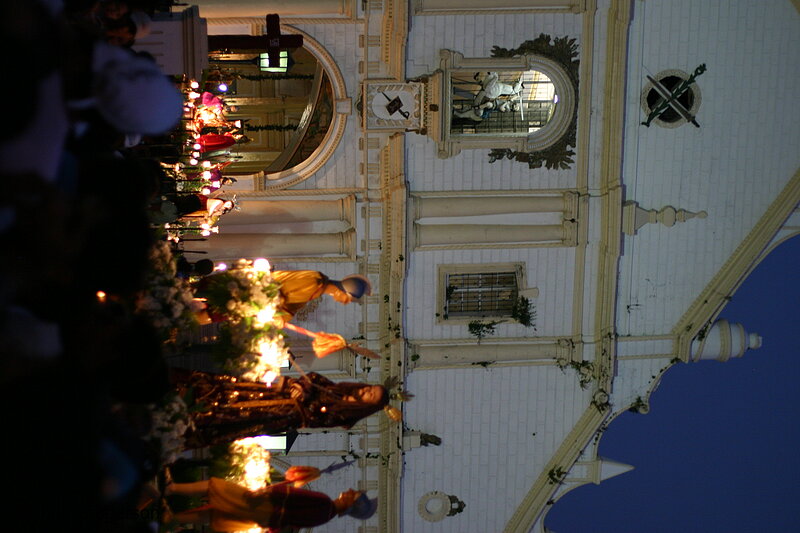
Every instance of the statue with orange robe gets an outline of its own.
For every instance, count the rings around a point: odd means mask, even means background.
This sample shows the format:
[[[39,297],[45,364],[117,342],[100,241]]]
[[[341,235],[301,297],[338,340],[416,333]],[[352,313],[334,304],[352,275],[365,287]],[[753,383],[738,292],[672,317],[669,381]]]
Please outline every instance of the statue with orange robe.
[[[294,316],[298,312],[309,302],[328,294],[339,303],[347,304],[364,296],[371,294],[371,285],[368,279],[364,276],[354,274],[344,277],[341,281],[329,279],[326,275],[318,271],[302,270],[276,270],[271,273],[273,280],[279,284],[279,291],[282,300],[274,319],[276,327],[284,327],[285,323],[290,322]],[[225,320],[226,308],[216,308],[212,303],[208,302],[205,309],[198,314],[198,319],[201,324],[213,322],[220,322]],[[206,289],[220,282],[219,274],[213,274],[202,279],[195,285],[196,297],[202,298]]]
[[[279,290],[283,299],[280,309],[282,316],[275,316],[286,322],[290,321],[307,303],[328,293],[336,302],[347,304],[362,297],[371,294],[371,284],[366,277],[359,275],[353,275],[347,276],[340,281],[330,279],[323,273],[316,271],[286,271],[276,270],[271,273],[274,280],[281,284]]]

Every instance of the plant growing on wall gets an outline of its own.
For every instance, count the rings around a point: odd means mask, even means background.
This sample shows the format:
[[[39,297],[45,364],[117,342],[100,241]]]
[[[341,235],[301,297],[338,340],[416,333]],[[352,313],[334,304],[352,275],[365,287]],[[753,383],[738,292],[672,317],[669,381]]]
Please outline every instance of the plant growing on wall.
[[[500,321],[483,322],[481,321],[471,321],[468,325],[468,329],[469,333],[477,338],[479,343],[484,337],[495,334],[495,327],[502,322]]]
[[[521,296],[519,296],[515,301],[512,307],[511,316],[514,320],[527,327],[535,328],[536,312],[535,308],[528,298]]]
[[[558,466],[548,471],[548,484],[558,484],[562,483],[564,478],[565,478],[567,473],[562,467]]]

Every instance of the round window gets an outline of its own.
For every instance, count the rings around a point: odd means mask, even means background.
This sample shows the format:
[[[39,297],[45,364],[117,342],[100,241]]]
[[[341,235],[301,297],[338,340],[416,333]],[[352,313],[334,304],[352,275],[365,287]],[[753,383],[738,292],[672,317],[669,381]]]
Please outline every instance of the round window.
[[[648,118],[653,111],[658,111],[658,115],[653,119],[654,123],[662,127],[675,128],[687,123],[686,119],[676,108],[680,105],[693,117],[698,111],[701,99],[699,87],[696,83],[691,83],[674,101],[677,105],[662,105],[667,101],[667,96],[672,94],[689,78],[689,74],[679,70],[666,70],[653,77],[658,83],[658,88],[651,80],[645,85],[641,97],[642,107]]]

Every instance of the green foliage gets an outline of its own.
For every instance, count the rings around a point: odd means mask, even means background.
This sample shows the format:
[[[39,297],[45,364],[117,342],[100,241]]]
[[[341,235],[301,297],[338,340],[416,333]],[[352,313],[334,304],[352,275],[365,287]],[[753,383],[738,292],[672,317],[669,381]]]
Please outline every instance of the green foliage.
[[[453,285],[449,285],[446,287],[445,296],[445,301],[449,301],[452,297],[457,289],[457,287]]]
[[[495,326],[502,322],[496,321],[485,322],[479,321],[472,321],[468,323],[468,329],[469,333],[477,338],[479,343],[484,337],[495,334]]]
[[[436,435],[424,433],[421,433],[420,440],[421,446],[426,446],[430,445],[437,446],[441,445],[442,439]]]
[[[559,484],[563,482],[563,480],[567,473],[562,467],[558,466],[551,469],[548,473],[548,484]]]
[[[628,410],[634,413],[640,413],[647,410],[647,403],[643,400],[641,396],[638,396],[634,402],[631,405]]]
[[[230,72],[229,75],[236,79],[246,79],[251,81],[274,80],[297,79],[313,79],[315,75],[309,74],[300,74],[278,73],[247,74],[238,72]]]
[[[594,378],[594,366],[592,362],[586,361],[567,361],[563,359],[558,359],[556,364],[560,370],[564,371],[568,368],[571,368],[576,371],[579,379],[579,384],[582,389],[585,389]]]
[[[272,124],[260,125],[255,125],[245,124],[245,130],[249,132],[268,131],[292,131],[297,130],[299,124],[294,124],[276,125]]]
[[[514,302],[512,306],[511,315],[513,319],[527,327],[531,327],[535,329],[536,312],[535,308],[528,298],[521,296],[519,296]]]

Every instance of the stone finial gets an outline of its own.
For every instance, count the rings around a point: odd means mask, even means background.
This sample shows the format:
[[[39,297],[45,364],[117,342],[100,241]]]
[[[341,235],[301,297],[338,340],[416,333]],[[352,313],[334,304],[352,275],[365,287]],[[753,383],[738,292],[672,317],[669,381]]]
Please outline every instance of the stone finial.
[[[694,218],[703,219],[707,217],[707,212],[701,211],[696,213],[682,209],[676,209],[671,206],[666,206],[659,210],[652,209],[648,210],[640,207],[636,201],[626,201],[623,206],[623,232],[627,235],[636,235],[639,229],[646,224],[651,223],[660,223],[667,227],[672,227],[677,222],[685,222],[690,219]]]
[[[731,324],[727,320],[721,319],[710,326],[702,329],[691,343],[691,357],[693,361],[708,360],[726,361],[732,357],[742,357],[747,350],[760,348],[762,341],[760,335],[753,333],[748,333],[742,325],[737,323]]]

